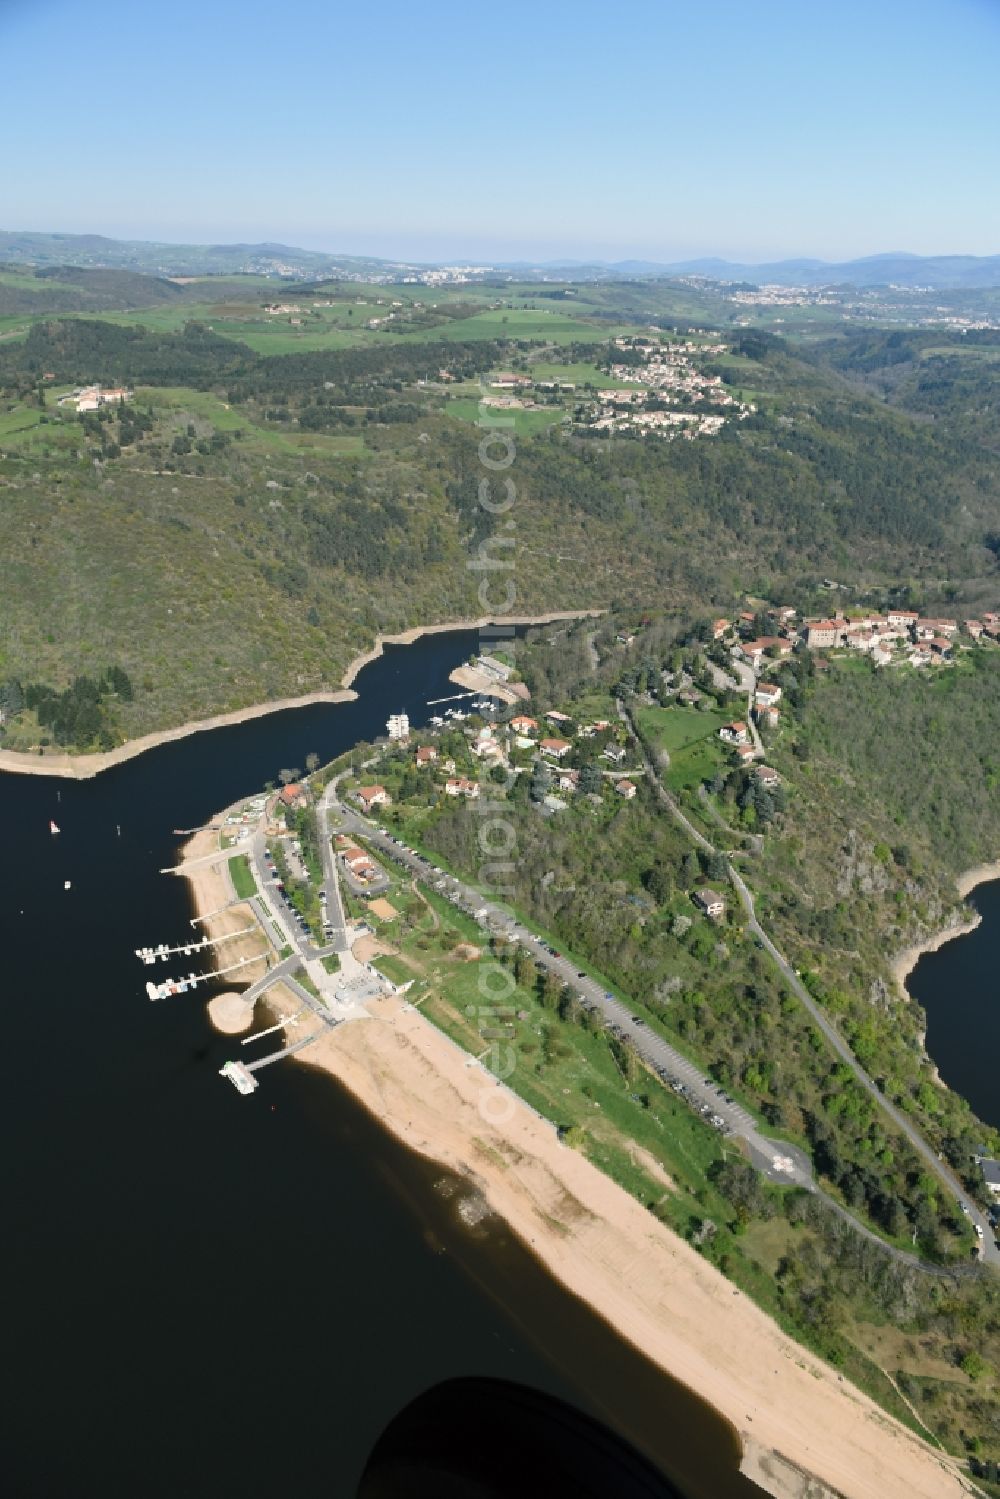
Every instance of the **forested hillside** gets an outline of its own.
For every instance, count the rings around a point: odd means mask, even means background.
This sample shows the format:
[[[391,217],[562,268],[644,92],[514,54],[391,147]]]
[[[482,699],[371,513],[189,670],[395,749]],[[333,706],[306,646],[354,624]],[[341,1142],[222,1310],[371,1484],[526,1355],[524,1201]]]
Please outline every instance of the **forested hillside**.
[[[272,697],[329,686],[376,631],[478,614],[481,574],[467,565],[498,525],[511,537],[518,609],[524,611],[630,603],[691,609],[727,606],[749,589],[821,601],[823,579],[835,579],[857,600],[891,587],[958,604],[994,590],[1000,507],[993,454],[958,422],[933,421],[867,387],[857,367],[889,358],[892,334],[803,356],[779,338],[748,331],[726,339],[704,368],[750,403],[745,418],[697,440],[595,435],[578,421],[579,407],[609,378],[607,315],[578,309],[570,324],[558,308],[491,310],[457,301],[438,309],[404,298],[369,323],[348,328],[360,299],[334,287],[315,315],[332,319],[322,349],[272,339],[273,354],[239,340],[239,317],[154,320],[35,317],[21,335],[0,341],[0,478],[6,521],[0,540],[0,586],[6,636],[0,678],[45,682],[57,691],[120,662],[137,689],[118,717],[121,732],[132,733]],[[502,519],[482,509],[478,417],[514,431],[516,507]],[[76,416],[70,391],[92,381],[135,390],[129,401]],[[494,398],[496,372],[512,368],[537,390],[532,401]],[[954,399],[975,423],[975,404],[963,386]],[[12,741],[33,741],[38,732],[29,715]]]
[[[602,1037],[628,1082],[633,1138],[651,1136],[683,1190],[668,1202],[641,1199],[810,1345],[893,1409],[897,1398],[953,1451],[993,1450],[1000,1318],[995,1275],[968,1273],[971,1235],[966,1218],[877,1101],[881,1094],[902,1109],[981,1204],[986,1193],[972,1153],[1000,1149],[1000,1134],[937,1080],[922,1045],[923,1012],[891,983],[887,957],[956,910],[955,870],[998,846],[1000,822],[994,803],[1000,653],[993,644],[964,649],[958,662],[921,675],[908,665],[877,672],[842,654],[821,671],[804,648],[768,667],[783,692],[778,730],[766,730],[766,764],[781,771],[770,787],[718,740],[719,727],[741,701],[717,674],[732,658],[713,639],[709,621],[623,611],[609,618],[531,631],[514,656],[538,717],[557,706],[568,751],[557,763],[523,739],[509,749],[511,764],[488,772],[490,793],[500,802],[510,857],[484,867],[478,804],[444,794],[436,767],[415,765],[412,746],[389,745],[377,770],[393,800],[379,815],[389,829],[491,894],[498,885],[522,920],[586,974],[620,995],[649,1031],[660,1032],[762,1121],[767,1131],[809,1152],[822,1193],[769,1190],[734,1154],[699,1173],[676,1128],[659,1136],[651,1125],[659,1083],[639,1065],[627,1038],[536,964],[533,951],[497,936],[492,951],[542,1010],[541,1025],[509,1028],[522,1092],[553,1080],[549,1111],[568,1141],[614,1174],[605,1145],[609,1121],[575,1068],[555,1073],[580,1046],[579,1031]],[[730,859],[753,891],[758,914],[877,1086],[874,1096],[861,1089],[751,929],[727,876]],[[716,845],[710,851],[667,813],[619,718],[619,705],[637,724],[656,771],[691,823]],[[468,772],[474,722],[441,730],[439,748]],[[467,1044],[460,1011],[432,994],[427,1004],[436,1021]],[[725,912],[710,921],[693,896],[706,883],[724,896]],[[927,1261],[951,1261],[947,1278],[912,1263],[914,1249]],[[636,789],[626,800],[615,789],[623,773]],[[881,1245],[849,1226],[852,1217],[871,1228]],[[605,753],[618,745],[625,764]]]

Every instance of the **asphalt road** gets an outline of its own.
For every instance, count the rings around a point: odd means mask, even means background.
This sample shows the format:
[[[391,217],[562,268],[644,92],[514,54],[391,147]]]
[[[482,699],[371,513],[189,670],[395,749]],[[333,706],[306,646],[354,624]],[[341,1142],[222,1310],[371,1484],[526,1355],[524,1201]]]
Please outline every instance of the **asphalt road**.
[[[430,885],[441,884],[442,893],[478,920],[486,931],[508,936],[529,951],[540,970],[554,973],[570,986],[584,1004],[601,1012],[615,1033],[628,1040],[647,1063],[685,1096],[690,1106],[713,1121],[721,1132],[745,1139],[755,1165],[774,1182],[814,1189],[811,1164],[805,1153],[794,1146],[768,1139],[759,1129],[753,1117],[683,1055],[645,1025],[630,1009],[558,952],[553,952],[539,937],[514,920],[504,906],[480,895],[473,887],[441,871],[350,808],[342,807],[342,823],[346,829],[367,839],[378,852]]]

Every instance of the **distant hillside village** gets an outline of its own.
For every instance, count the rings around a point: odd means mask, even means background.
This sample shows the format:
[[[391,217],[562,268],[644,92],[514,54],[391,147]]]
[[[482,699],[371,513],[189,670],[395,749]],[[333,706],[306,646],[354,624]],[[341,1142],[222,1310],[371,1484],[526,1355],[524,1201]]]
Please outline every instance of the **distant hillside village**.
[[[635,382],[631,388],[604,389],[598,392],[599,408],[585,423],[594,432],[654,433],[668,437],[681,436],[691,439],[700,435],[716,435],[730,419],[743,420],[757,409],[752,403],[742,401],[728,392],[720,375],[698,372],[692,361],[694,356],[716,357],[729,351],[724,343],[699,344],[690,340],[671,344],[633,338],[618,338],[614,346],[620,356],[631,355],[630,362],[611,361],[609,372],[615,380]]]
[[[728,344],[691,339],[670,342],[634,337],[615,338],[605,376],[616,383],[606,386],[588,383],[581,391],[575,381],[536,378],[533,374],[500,370],[487,377],[488,392],[480,399],[483,406],[509,410],[535,410],[569,394],[578,400],[572,419],[581,433],[642,437],[654,434],[667,439],[717,435],[730,419],[745,420],[757,407],[729,392],[720,374],[697,370],[694,358],[713,359],[728,353]],[[441,371],[441,378],[451,379],[449,371]]]
[[[767,658],[780,660],[801,643],[810,650],[848,650],[867,654],[877,667],[906,662],[914,666],[951,661],[956,648],[985,640],[1000,640],[1000,613],[985,613],[981,619],[958,620],[950,618],[924,617],[914,610],[890,609],[884,614],[846,615],[838,610],[832,618],[809,618],[799,621],[796,610],[787,606],[767,611],[776,622],[776,634],[754,636],[754,624],[760,622],[760,615],[746,610],[735,619],[721,618],[713,622],[713,640],[730,645],[757,670]]]

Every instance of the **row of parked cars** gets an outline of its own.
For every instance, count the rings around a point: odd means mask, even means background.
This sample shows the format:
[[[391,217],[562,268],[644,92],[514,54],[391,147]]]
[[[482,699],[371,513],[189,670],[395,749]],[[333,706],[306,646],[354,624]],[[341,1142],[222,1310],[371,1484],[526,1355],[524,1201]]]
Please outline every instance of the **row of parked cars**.
[[[305,919],[293,904],[283,882],[278,875],[270,849],[265,847],[264,858],[269,877],[284,903],[287,912],[303,937],[312,937],[311,929]],[[320,896],[323,913],[323,933],[332,939],[333,929],[327,918],[326,895],[325,889]]]
[[[443,893],[451,903],[477,918],[486,916],[485,907],[478,910],[461,896],[455,876],[447,875],[439,866],[430,866],[425,858],[395,835],[385,834],[388,841],[426,866],[441,878],[434,882],[434,887]],[[675,1093],[688,1099],[689,1104],[720,1131],[729,1128],[727,1121],[707,1103],[700,1103],[688,1094],[688,1087],[663,1065],[655,1069],[660,1078],[670,1086]],[[541,938],[530,939],[540,949],[555,959],[561,959],[561,952]],[[594,1011],[600,1008],[598,1003],[581,992],[577,998],[586,1011]],[[621,1024],[613,1023],[608,1028],[610,1034],[621,1040],[629,1039]],[[524,938],[527,934],[518,927],[512,927],[508,934],[514,939]],[[641,1016],[631,1015],[631,1022],[639,1027],[646,1023]],[[735,1102],[719,1087],[719,1098],[728,1103]],[[608,990],[604,997],[613,1002],[616,997]],[[586,971],[579,971],[576,977],[587,978]],[[449,883],[455,887],[449,891]]]

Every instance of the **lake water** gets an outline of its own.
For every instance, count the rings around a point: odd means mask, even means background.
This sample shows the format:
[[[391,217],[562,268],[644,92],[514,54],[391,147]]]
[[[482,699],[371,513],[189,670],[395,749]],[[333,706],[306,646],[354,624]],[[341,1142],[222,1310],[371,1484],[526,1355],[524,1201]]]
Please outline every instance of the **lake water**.
[[[169,744],[86,782],[0,776],[5,852],[0,868],[5,1040],[0,1055],[0,1107],[3,1119],[3,1397],[0,1401],[0,1486],[11,1496],[80,1497],[351,1495],[374,1439],[400,1406],[437,1381],[465,1373],[517,1380],[595,1412],[654,1456],[692,1497],[751,1493],[735,1472],[735,1439],[707,1408],[652,1368],[552,1280],[502,1224],[466,1229],[441,1185],[442,1171],[396,1144],[337,1084],[290,1061],[268,1068],[258,1093],[245,1100],[215,1074],[234,1046],[207,1025],[203,999],[188,995],[151,1006],[134,948],[190,934],[186,884],[156,871],[177,861],[176,827],[192,827],[314,751],[324,760],[383,731],[387,713],[405,709],[416,726],[428,719],[427,700],[453,691],[446,676],[476,645],[475,632],[457,632],[386,650],[356,681],[359,701],[284,712]]]
[[[1000,1053],[1000,991],[996,980],[1000,963],[1000,881],[978,886],[968,899],[983,919],[973,932],[947,943],[935,952],[924,954],[907,980],[907,988],[927,1012],[927,1049],[945,1083],[965,1097],[982,1120],[1000,1128],[1000,1089],[997,1070]]]

